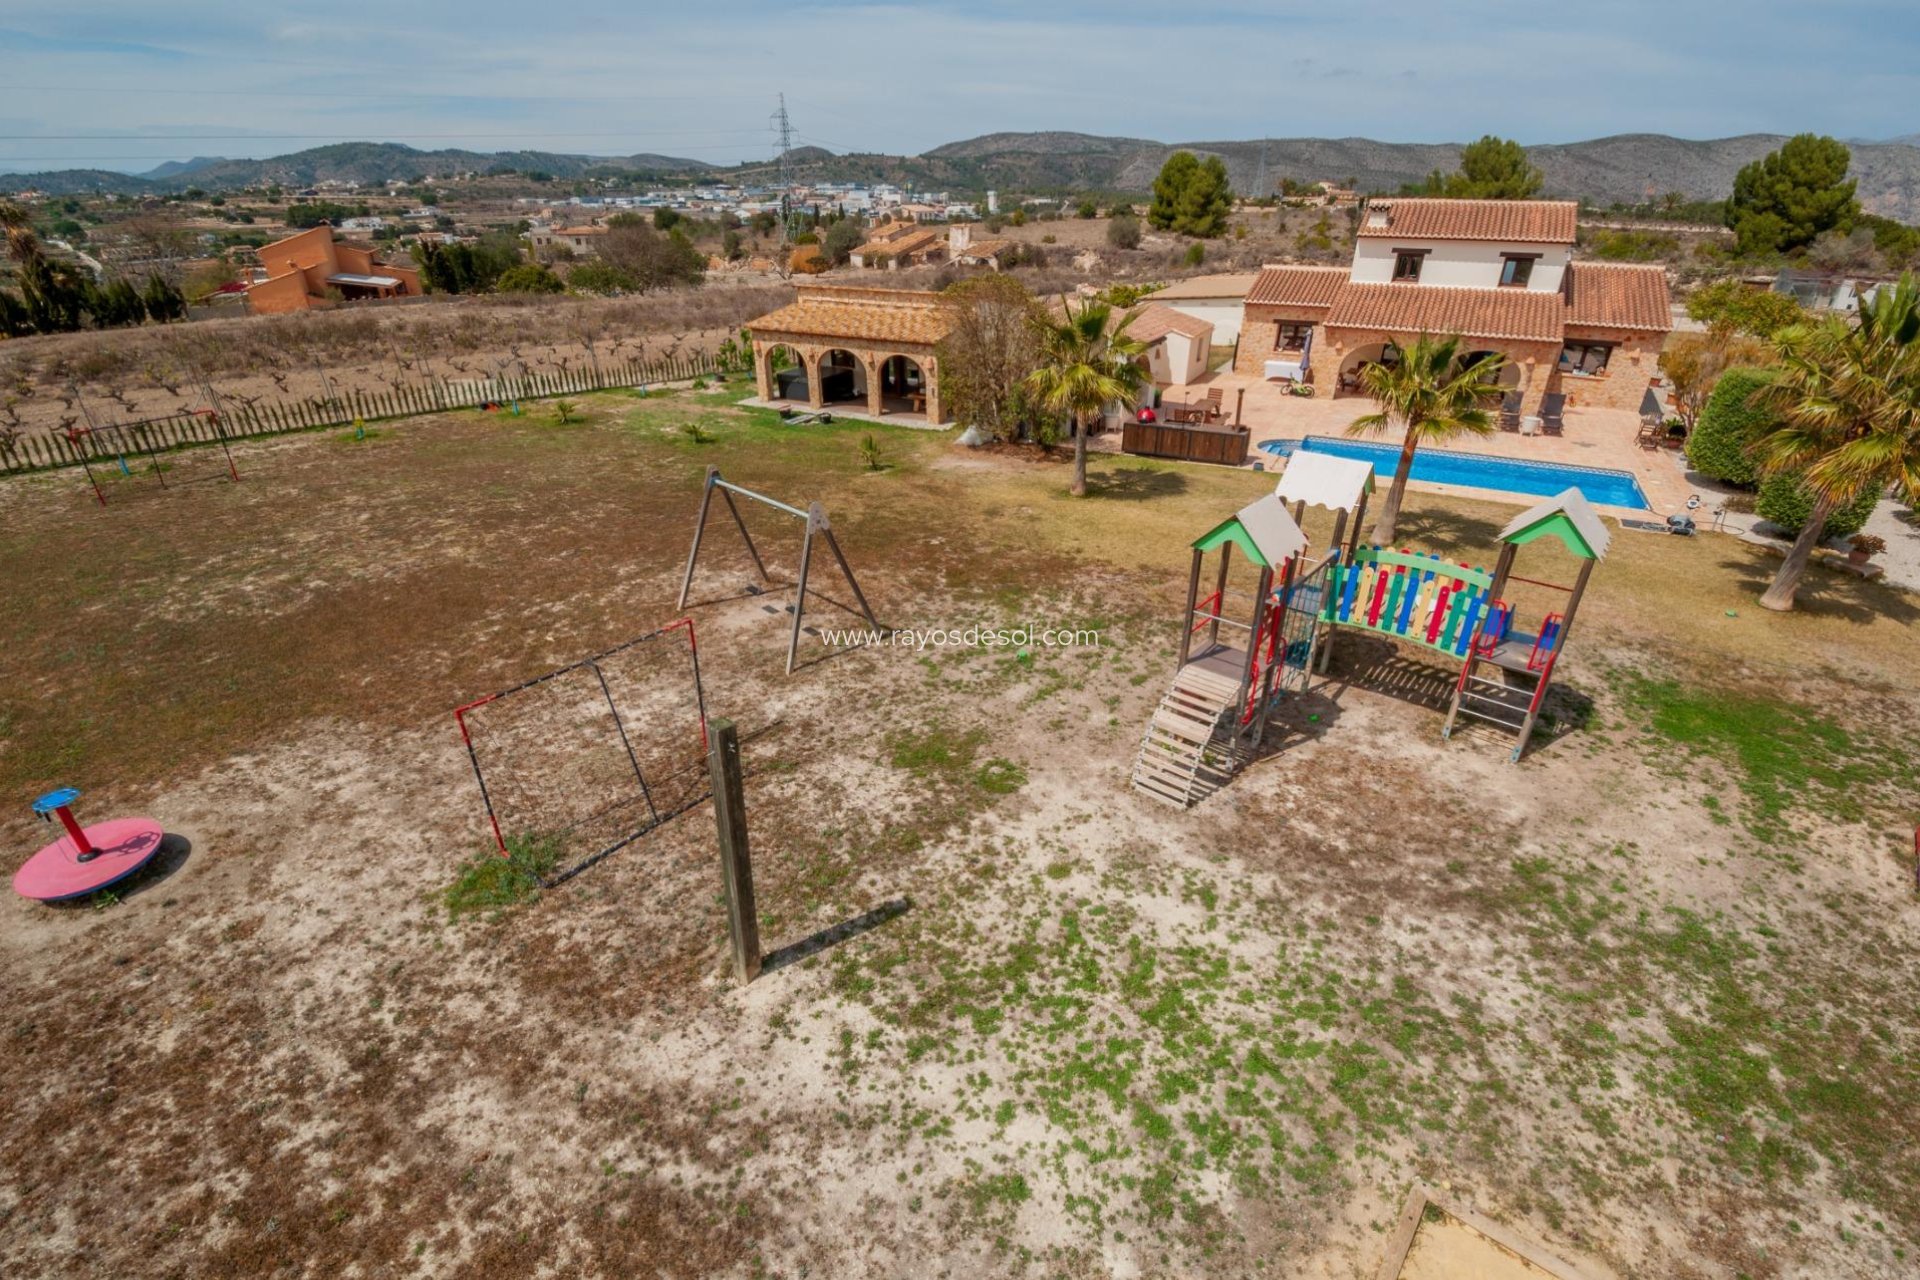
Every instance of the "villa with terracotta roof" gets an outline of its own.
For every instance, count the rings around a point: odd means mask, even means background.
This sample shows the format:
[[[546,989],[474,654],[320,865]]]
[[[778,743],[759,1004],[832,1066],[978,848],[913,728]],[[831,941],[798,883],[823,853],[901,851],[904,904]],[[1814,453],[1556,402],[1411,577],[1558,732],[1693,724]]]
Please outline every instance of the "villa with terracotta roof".
[[[1268,266],[1248,290],[1235,371],[1255,377],[1310,381],[1331,395],[1356,390],[1358,369],[1365,363],[1392,358],[1399,345],[1423,334],[1462,336],[1471,350],[1498,352],[1508,358],[1501,381],[1521,393],[1521,414],[1536,414],[1548,394],[1565,395],[1567,404],[1637,410],[1648,388],[1671,321],[1670,293],[1661,267],[1574,261],[1577,205],[1573,202],[1393,198],[1372,200],[1362,213],[1350,267]]]
[[[873,229],[867,241],[851,252],[850,261],[856,267],[883,267],[896,270],[904,266],[925,265],[942,261],[947,255],[947,239],[943,232],[923,227],[911,221],[889,221]]]
[[[271,314],[330,306],[337,300],[351,301],[421,295],[424,291],[416,268],[379,259],[373,249],[336,242],[331,225],[322,224],[262,247],[258,252],[262,265],[245,291],[249,307],[254,314]]]
[[[876,417],[911,415],[935,425],[943,422],[935,348],[957,323],[951,305],[936,292],[812,284],[801,284],[795,302],[750,322],[759,397],[762,401],[802,403],[814,409],[843,405]]]

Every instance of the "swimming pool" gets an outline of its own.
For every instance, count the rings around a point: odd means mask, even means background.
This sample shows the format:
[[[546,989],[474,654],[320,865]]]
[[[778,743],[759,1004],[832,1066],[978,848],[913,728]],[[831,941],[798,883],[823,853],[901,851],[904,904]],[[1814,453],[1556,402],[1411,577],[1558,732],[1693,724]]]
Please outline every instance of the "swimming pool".
[[[1415,453],[1409,477],[1415,481],[1464,486],[1539,497],[1554,496],[1569,487],[1576,488],[1592,503],[1643,510],[1651,508],[1634,475],[1628,471],[1530,461],[1424,446]],[[1311,435],[1302,440],[1269,440],[1257,446],[1263,453],[1286,458],[1297,450],[1323,453],[1370,462],[1383,483],[1390,480],[1401,450],[1398,445]]]

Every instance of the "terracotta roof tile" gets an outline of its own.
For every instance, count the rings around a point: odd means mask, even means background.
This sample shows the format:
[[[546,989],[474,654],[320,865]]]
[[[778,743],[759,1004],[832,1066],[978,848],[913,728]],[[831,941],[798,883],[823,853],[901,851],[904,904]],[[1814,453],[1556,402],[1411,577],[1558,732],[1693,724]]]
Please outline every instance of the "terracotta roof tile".
[[[1649,332],[1666,332],[1672,328],[1671,299],[1663,267],[1576,261],[1568,266],[1566,292],[1568,325],[1622,329]]]
[[[748,323],[747,328],[756,336],[786,334],[864,342],[887,342],[931,346],[944,339],[957,320],[941,296],[932,292],[817,285],[800,287],[797,301]]]
[[[1272,305],[1315,308],[1327,308],[1349,280],[1349,269],[1341,267],[1289,266],[1266,266],[1257,276],[1247,294],[1246,300],[1249,305]]]
[[[1375,330],[1397,335],[1429,334],[1531,341],[1562,341],[1566,312],[1565,303],[1560,293],[1507,288],[1480,289],[1400,284],[1348,284],[1342,289],[1325,317],[1325,326]]]
[[[852,252],[865,258],[873,255],[884,254],[894,257],[922,252],[935,245],[936,241],[942,241],[941,233],[931,230],[913,230],[886,238],[875,238],[863,244]]]
[[[1197,339],[1210,339],[1214,328],[1211,322],[1182,313],[1169,306],[1150,304],[1139,309],[1126,331],[1128,336],[1141,343],[1150,343],[1175,332]]]
[[[1371,200],[1362,214],[1356,235],[1363,238],[1432,239],[1457,239],[1517,243],[1573,244],[1576,238],[1577,202],[1569,201],[1462,200],[1424,197]],[[1385,226],[1373,225],[1377,214],[1386,213]]]

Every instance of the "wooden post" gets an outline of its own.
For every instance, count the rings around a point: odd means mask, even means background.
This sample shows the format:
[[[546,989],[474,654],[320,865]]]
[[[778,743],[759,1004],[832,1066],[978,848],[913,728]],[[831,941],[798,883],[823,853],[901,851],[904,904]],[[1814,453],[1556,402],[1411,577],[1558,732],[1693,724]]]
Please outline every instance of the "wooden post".
[[[1186,665],[1191,651],[1191,638],[1194,630],[1193,615],[1197,605],[1197,594],[1204,554],[1196,548],[1193,553],[1186,607],[1181,620],[1178,667]]]
[[[1257,658],[1261,630],[1268,611],[1274,576],[1271,567],[1263,566],[1260,571],[1246,653],[1239,682],[1239,698],[1237,706],[1243,709],[1250,705],[1246,700],[1254,695],[1253,671]]]
[[[1235,413],[1233,425],[1237,428],[1243,425],[1243,420],[1242,416],[1244,403],[1245,387],[1240,387],[1237,392]]]
[[[1537,724],[1559,655],[1563,651],[1570,634],[1572,623],[1587,584],[1594,562],[1588,559],[1583,564],[1572,590],[1562,621],[1560,633],[1541,673],[1535,694],[1510,757],[1510,762],[1517,763],[1523,755]]]
[[[722,718],[710,724],[710,772],[724,893],[727,907],[734,976],[741,985],[749,984],[760,972],[762,960],[756,914],[738,735],[734,721]]]
[[[703,487],[702,497],[696,522],[696,530],[683,578],[683,582],[676,608],[685,609],[713,491],[718,469],[710,464]]]
[[[1224,591],[1228,580],[1231,552],[1234,544],[1230,541],[1221,543],[1221,559],[1216,579],[1215,606],[1213,617],[1208,633],[1209,647],[1217,645],[1219,632],[1220,619],[1224,612]]]
[[[795,666],[798,646],[802,630],[805,602],[816,521],[820,518],[820,507],[816,503],[807,515],[793,609],[793,620],[785,674],[792,675]]]
[[[818,526],[825,537],[826,543],[854,595],[863,615],[872,629],[878,631],[880,627],[851,568],[839,547],[824,510],[818,502],[810,505],[810,519],[817,514]]]

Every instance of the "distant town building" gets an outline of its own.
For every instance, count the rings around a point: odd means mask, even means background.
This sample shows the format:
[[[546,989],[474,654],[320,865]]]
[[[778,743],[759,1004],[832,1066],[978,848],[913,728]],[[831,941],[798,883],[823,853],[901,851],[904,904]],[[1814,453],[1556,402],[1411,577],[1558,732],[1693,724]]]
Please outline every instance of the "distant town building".
[[[559,227],[535,224],[529,227],[528,238],[536,252],[562,246],[577,256],[596,256],[608,229],[604,226],[588,225]]]
[[[947,254],[947,239],[941,232],[926,228],[910,221],[890,221],[875,227],[867,241],[852,252],[849,260],[857,267],[885,267],[890,269],[931,264],[944,260]]]
[[[349,301],[422,295],[423,289],[416,269],[379,259],[371,248],[338,243],[331,225],[323,224],[260,248],[261,268],[247,290],[249,309],[256,314],[280,313],[329,306],[337,299]]]

